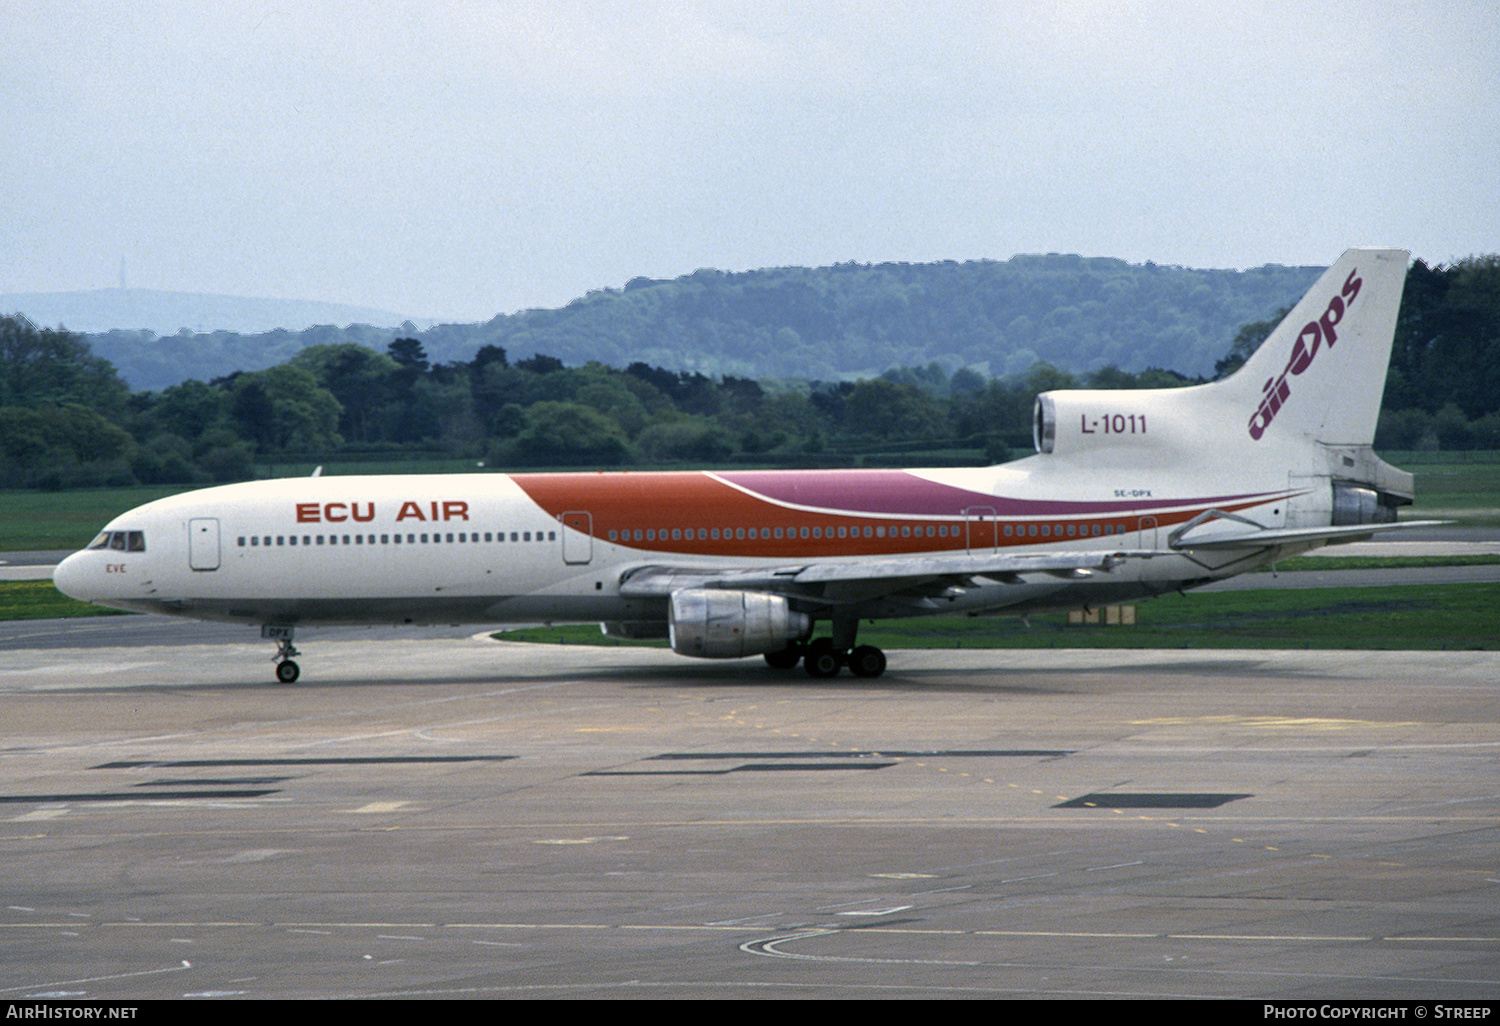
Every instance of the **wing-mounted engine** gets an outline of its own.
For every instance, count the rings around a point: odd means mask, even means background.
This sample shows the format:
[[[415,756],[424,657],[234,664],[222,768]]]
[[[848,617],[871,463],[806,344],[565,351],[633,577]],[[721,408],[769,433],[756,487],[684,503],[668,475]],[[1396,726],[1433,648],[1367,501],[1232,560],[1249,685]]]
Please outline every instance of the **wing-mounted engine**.
[[[792,610],[787,597],[757,592],[710,589],[683,589],[671,593],[669,629],[672,649],[679,654],[702,658],[739,658],[780,650],[790,642],[809,634],[812,626],[810,617]]]

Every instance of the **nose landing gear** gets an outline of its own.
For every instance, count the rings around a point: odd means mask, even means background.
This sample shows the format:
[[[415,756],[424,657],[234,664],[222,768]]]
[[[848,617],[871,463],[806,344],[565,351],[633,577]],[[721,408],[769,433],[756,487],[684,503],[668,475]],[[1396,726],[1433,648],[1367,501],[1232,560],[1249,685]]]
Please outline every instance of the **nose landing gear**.
[[[290,626],[274,625],[263,625],[261,631],[263,638],[277,641],[277,651],[272,660],[276,662],[275,674],[279,682],[289,684],[295,682],[300,674],[300,666],[291,658],[300,654],[293,644],[294,628]]]

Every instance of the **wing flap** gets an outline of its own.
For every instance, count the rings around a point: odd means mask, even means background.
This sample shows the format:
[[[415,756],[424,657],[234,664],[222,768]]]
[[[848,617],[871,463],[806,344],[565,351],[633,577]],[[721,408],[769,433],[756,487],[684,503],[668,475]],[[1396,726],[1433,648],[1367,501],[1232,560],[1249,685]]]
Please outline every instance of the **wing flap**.
[[[1039,573],[1072,578],[1095,572],[1109,572],[1129,558],[1148,558],[1159,553],[1149,550],[1116,550],[1112,551],[1063,551],[1025,554],[939,555],[861,560],[838,560],[745,570],[651,565],[635,568],[622,578],[620,593],[624,598],[662,597],[684,588],[706,588],[797,593],[823,585],[857,583],[888,585],[891,591],[909,587],[914,583],[952,578],[957,582],[974,577],[989,577],[1009,583],[1020,583],[1020,574]]]
[[[1445,525],[1452,521],[1426,520],[1378,524],[1366,524],[1316,528],[1249,530],[1239,534],[1223,535],[1194,539],[1191,532],[1172,538],[1169,543],[1176,550],[1255,548],[1312,543],[1336,544],[1365,540],[1377,533],[1416,527]],[[1223,521],[1210,521],[1217,525]]]

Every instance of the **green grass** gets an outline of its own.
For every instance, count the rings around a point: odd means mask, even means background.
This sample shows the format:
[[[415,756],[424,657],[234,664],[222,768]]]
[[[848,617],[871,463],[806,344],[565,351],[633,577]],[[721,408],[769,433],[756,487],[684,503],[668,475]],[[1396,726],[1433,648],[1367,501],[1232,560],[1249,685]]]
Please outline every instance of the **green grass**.
[[[1295,648],[1417,650],[1440,649],[1500,649],[1500,583],[1281,590],[1167,596],[1137,605],[1137,624],[1132,626],[1068,625],[1066,613],[1030,616],[1030,626],[1015,618],[994,617],[893,620],[861,625],[859,641],[885,648]],[[570,644],[666,646],[665,640],[635,641],[602,637],[596,624],[518,630],[496,635],[504,640]]]
[[[0,620],[34,619],[110,615],[129,615],[118,611],[77,601],[61,594],[49,580],[0,582]]]
[[[0,551],[63,549],[75,550],[84,547],[109,520],[138,505],[188,490],[181,486],[83,489],[57,492],[22,490],[0,491]]]
[[[419,459],[374,458],[365,460],[289,461],[257,464],[255,473],[263,478],[309,477],[318,466],[323,467],[321,476],[395,475],[473,473],[494,472],[495,467],[481,466],[477,459],[459,458],[425,458]]]
[[[1500,450],[1444,453],[1402,452],[1381,454],[1387,461],[1416,475],[1416,502],[1401,511],[1405,519],[1454,519],[1467,526],[1500,526]]]
[[[1500,564],[1500,555],[1482,554],[1438,556],[1356,557],[1321,556],[1295,557],[1276,563],[1276,572],[1382,569],[1484,565]],[[1258,572],[1271,572],[1271,567],[1264,567]]]

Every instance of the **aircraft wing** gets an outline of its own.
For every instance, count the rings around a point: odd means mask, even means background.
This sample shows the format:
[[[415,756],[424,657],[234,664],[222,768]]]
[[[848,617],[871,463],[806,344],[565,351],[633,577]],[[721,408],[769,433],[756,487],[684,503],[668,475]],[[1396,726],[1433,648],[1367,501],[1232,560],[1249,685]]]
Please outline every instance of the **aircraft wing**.
[[[648,565],[631,570],[623,577],[619,593],[625,597],[664,597],[682,589],[719,589],[768,592],[809,597],[822,593],[826,586],[856,587],[863,598],[907,590],[925,584],[944,586],[967,583],[978,577],[1019,584],[1023,574],[1045,574],[1065,578],[1078,578],[1112,570],[1129,558],[1148,558],[1159,553],[1147,550],[1116,550],[1112,551],[1063,551],[1031,554],[929,555],[867,560],[834,560],[749,569],[726,569]]]

